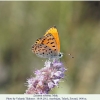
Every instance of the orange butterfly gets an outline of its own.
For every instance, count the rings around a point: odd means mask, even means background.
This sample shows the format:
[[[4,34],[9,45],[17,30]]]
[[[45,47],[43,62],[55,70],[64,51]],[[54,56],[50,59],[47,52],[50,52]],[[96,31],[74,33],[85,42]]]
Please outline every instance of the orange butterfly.
[[[53,58],[58,59],[62,57],[62,53],[60,53],[60,44],[58,32],[56,26],[51,27],[49,30],[48,29],[45,35],[41,38],[37,39],[35,43],[32,47],[32,52],[34,53],[39,57],[43,58],[47,58],[52,59]]]

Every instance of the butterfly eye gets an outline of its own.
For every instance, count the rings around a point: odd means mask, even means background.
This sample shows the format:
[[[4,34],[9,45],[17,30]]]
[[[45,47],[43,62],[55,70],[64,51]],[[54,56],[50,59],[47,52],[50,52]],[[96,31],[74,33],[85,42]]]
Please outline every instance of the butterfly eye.
[[[61,54],[59,54],[59,57],[61,57]]]
[[[62,53],[59,53],[59,54],[60,59],[63,55]]]

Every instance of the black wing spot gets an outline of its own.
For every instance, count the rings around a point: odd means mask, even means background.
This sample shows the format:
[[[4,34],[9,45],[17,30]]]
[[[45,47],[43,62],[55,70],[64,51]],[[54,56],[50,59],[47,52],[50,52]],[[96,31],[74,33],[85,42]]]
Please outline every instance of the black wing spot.
[[[33,48],[36,50],[38,48]]]
[[[46,43],[49,44],[49,42]]]
[[[39,43],[37,42],[37,40],[35,44]]]
[[[49,32],[49,36],[53,36],[50,34]]]
[[[53,39],[51,38],[49,38],[48,41]]]
[[[39,45],[42,46],[42,44]]]
[[[44,38],[42,41],[42,44],[45,40]]]
[[[46,48],[47,48],[47,46],[43,47]]]
[[[41,53],[44,54],[44,53],[45,52]]]
[[[32,45],[32,48],[34,48],[34,45]]]
[[[49,50],[51,50],[50,48]]]
[[[46,49],[41,49],[44,51]]]
[[[51,42],[52,45],[54,42]]]
[[[42,39],[40,38],[39,38],[35,41],[40,41]]]
[[[54,47],[56,46],[51,46]]]
[[[49,37],[48,42],[50,39]]]
[[[44,51],[47,52],[47,50]]]
[[[49,35],[45,35],[48,37],[49,37]]]

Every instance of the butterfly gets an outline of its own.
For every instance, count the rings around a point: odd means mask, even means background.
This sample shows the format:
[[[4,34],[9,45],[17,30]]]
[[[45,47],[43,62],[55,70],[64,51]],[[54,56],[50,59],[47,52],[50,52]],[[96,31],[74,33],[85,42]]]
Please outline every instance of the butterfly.
[[[32,52],[36,54],[38,57],[45,58],[54,59],[52,58],[57,59],[58,59],[62,57],[62,53],[60,51],[60,42],[58,32],[56,26],[51,27],[49,30],[46,31],[45,35],[41,38],[37,39],[34,45],[32,45]]]

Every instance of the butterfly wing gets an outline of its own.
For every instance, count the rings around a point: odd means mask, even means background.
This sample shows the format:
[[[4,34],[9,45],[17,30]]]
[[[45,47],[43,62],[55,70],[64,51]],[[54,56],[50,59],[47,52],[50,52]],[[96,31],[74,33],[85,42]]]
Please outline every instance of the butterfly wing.
[[[57,29],[55,28],[57,27],[54,27],[50,28],[42,38],[37,39],[35,43],[32,47],[32,51],[38,56],[44,58],[54,58],[58,57],[60,50],[60,43]]]
[[[41,38],[37,39],[37,40],[33,46],[32,47],[32,51],[38,56],[44,58],[53,58],[57,56],[58,54],[57,49],[57,45],[55,39],[52,34],[48,34],[44,36],[42,37],[44,38]]]
[[[52,35],[55,39],[57,47],[58,52],[60,52],[60,43],[59,36],[56,26],[51,27],[49,30],[48,29],[45,35],[43,36],[45,36],[50,33],[51,35],[52,33]]]

